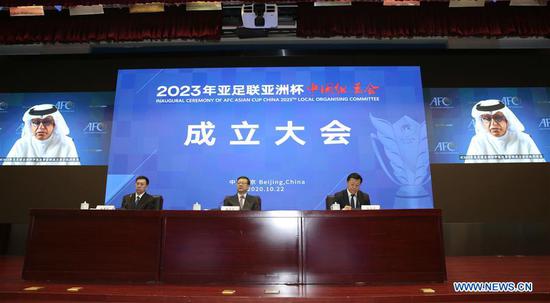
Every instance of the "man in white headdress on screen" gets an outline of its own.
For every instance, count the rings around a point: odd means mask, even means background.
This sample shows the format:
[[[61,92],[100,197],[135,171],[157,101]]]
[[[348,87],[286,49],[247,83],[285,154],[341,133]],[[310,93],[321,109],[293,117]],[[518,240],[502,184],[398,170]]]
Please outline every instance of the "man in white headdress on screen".
[[[498,100],[493,99],[480,101],[473,106],[471,115],[475,122],[475,134],[472,138],[465,159],[465,163],[489,163],[512,162],[545,162],[543,155],[540,152],[532,138],[526,133],[523,125],[511,110]]]
[[[57,108],[51,104],[42,104],[33,106],[26,111],[22,119],[24,123],[21,138],[17,140],[11,149],[2,165],[80,165],[78,154],[72,138],[68,137],[70,131],[63,117]]]

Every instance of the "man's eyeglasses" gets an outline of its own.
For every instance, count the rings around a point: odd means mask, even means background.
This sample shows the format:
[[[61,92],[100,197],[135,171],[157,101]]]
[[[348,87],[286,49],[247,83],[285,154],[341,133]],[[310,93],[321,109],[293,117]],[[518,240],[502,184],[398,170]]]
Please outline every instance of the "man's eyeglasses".
[[[485,114],[481,115],[482,122],[490,123],[491,121],[492,120],[496,122],[496,123],[500,123],[504,121],[507,121],[504,115],[500,114],[495,114],[493,115],[489,114]]]
[[[31,122],[33,126],[38,127],[39,127],[41,123],[44,127],[48,127],[54,125],[54,120],[50,118],[41,119],[37,118],[36,119],[32,119]]]

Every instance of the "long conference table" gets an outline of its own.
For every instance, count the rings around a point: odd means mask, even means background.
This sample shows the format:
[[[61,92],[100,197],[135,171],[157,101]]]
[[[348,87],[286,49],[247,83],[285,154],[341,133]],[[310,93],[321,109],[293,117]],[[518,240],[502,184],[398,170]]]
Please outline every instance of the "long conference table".
[[[408,282],[441,282],[446,280],[446,274],[440,209],[355,211],[250,211],[244,212],[222,211],[151,211],[34,209],[30,211],[31,218],[23,274],[25,280],[141,282],[155,282],[197,284],[247,284],[330,284]]]

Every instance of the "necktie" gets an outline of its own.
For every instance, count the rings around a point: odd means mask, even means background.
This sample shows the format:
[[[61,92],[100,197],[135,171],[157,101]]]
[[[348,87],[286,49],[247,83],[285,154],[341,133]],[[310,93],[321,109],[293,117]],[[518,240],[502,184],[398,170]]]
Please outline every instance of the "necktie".
[[[352,204],[352,208],[355,209],[357,208],[355,196],[355,194],[352,194],[351,196]]]
[[[141,197],[136,195],[135,205],[137,206],[138,205],[141,198]]]
[[[241,209],[243,208],[244,204],[244,196],[240,195],[239,197],[239,201]]]

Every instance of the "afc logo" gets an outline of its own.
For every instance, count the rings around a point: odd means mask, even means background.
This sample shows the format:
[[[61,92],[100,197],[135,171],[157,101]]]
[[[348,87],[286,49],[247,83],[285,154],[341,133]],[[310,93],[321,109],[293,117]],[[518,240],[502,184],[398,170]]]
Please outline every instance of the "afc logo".
[[[8,107],[8,103],[3,101],[0,101],[0,111],[6,111]]]
[[[506,97],[502,97],[501,102],[507,106],[508,107],[517,107],[521,106],[521,99],[518,97],[512,96],[508,96]]]
[[[86,133],[106,133],[103,122],[100,122],[96,121],[94,122],[89,122],[86,126],[83,131]]]
[[[550,117],[545,117],[540,120],[538,127],[540,129],[550,130]]]
[[[435,152],[442,153],[446,153],[455,152],[456,150],[456,146],[454,142],[450,141],[440,141],[442,142],[438,142],[434,150]]]
[[[61,112],[70,112],[74,111],[74,103],[71,101],[58,101],[56,104],[56,108]]]
[[[429,105],[432,108],[452,108],[452,104],[453,104],[451,99],[447,97],[434,97],[431,101]]]

